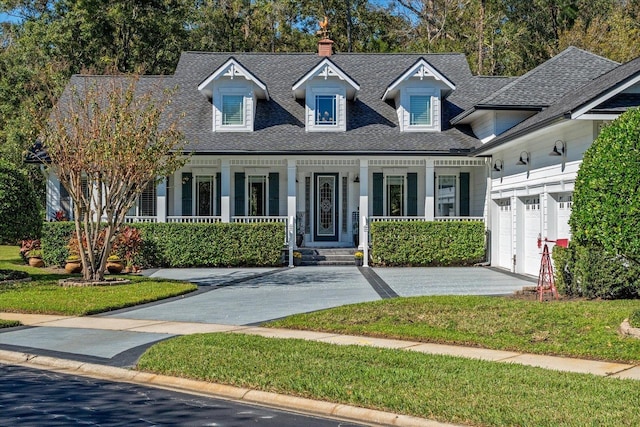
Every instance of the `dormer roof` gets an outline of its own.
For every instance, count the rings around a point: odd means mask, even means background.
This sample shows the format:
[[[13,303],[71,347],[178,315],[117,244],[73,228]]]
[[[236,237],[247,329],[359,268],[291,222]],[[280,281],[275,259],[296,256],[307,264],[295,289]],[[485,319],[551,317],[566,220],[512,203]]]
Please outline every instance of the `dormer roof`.
[[[232,57],[217,69],[203,81],[198,86],[198,90],[211,99],[215,81],[223,78],[232,80],[237,78],[240,79],[244,79],[252,83],[254,87],[254,91],[259,99],[264,99],[269,100],[269,95],[266,84],[265,84],[245,67],[233,57]]]
[[[347,98],[351,100],[355,100],[360,89],[360,85],[352,78],[332,61],[328,58],[326,58],[321,61],[312,69],[293,84],[292,89],[295,99],[303,99],[305,95],[305,87],[308,82],[316,78],[323,78],[326,80],[333,77],[345,82],[347,87]]]
[[[401,84],[409,79],[416,78],[420,80],[431,79],[442,83],[444,90],[443,97],[445,97],[452,91],[456,89],[455,84],[448,79],[423,58],[420,58],[399,77],[388,86],[382,98],[384,101],[394,98]]]

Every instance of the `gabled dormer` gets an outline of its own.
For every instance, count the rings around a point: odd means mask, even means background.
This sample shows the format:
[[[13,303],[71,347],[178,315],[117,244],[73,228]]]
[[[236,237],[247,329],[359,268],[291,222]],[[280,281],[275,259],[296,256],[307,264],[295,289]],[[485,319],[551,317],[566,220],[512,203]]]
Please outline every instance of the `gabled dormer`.
[[[383,101],[394,101],[397,113],[401,132],[432,132],[441,131],[442,111],[442,101],[455,89],[455,85],[428,63],[425,59],[421,58],[398,78],[388,86],[383,96]]]
[[[347,101],[356,99],[360,87],[357,82],[348,75],[328,58],[325,58],[293,85],[292,89],[295,99],[305,99],[305,122],[306,130],[310,132],[346,131],[347,115]]]
[[[213,108],[213,122],[212,127],[214,132],[252,132],[254,127],[257,99],[269,100],[269,96],[266,85],[247,69],[232,57],[208,77],[198,86],[198,90],[211,100]]]

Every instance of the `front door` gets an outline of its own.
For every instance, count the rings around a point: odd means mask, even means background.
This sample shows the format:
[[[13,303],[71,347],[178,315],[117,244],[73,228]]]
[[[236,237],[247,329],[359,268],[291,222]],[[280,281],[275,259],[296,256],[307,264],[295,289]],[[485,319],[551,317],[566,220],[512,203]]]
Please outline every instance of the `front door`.
[[[338,202],[339,198],[338,193],[338,173],[316,173],[314,177],[314,206],[315,219],[314,224],[314,241],[339,241],[338,228]]]

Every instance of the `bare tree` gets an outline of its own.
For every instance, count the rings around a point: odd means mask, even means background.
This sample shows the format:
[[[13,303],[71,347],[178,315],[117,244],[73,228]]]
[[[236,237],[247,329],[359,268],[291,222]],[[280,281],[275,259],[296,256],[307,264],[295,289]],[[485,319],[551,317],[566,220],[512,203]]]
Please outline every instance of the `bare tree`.
[[[90,77],[74,77],[53,109],[44,132],[44,144],[51,160],[50,167],[73,199],[76,236],[85,236],[78,239],[85,281],[103,280],[106,263],[117,230],[124,221],[126,213],[147,186],[172,173],[184,164],[186,160],[182,152],[184,138],[178,127],[177,117],[168,112],[172,91],[165,90],[160,79],[135,76],[96,76]]]

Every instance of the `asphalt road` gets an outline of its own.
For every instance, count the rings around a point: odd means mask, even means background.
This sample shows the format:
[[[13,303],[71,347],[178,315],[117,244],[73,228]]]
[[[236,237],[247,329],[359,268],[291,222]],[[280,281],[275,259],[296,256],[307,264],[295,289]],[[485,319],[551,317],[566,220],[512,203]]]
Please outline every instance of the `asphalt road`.
[[[99,426],[274,426],[282,427],[293,426],[315,427],[334,426],[357,426],[355,424],[313,417],[266,408],[165,390],[107,381],[47,371],[0,364],[0,426],[71,426],[76,425]]]

